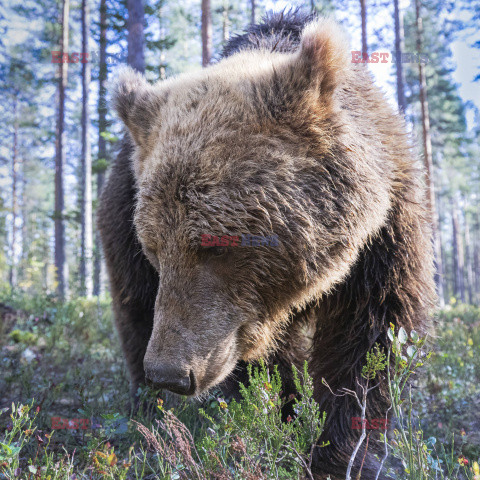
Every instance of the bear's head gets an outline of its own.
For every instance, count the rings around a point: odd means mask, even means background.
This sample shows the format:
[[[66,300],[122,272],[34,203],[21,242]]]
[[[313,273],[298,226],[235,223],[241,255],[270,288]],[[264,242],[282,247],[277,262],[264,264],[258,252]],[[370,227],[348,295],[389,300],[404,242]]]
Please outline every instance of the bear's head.
[[[154,324],[144,361],[147,379],[156,385],[182,394],[197,395],[224,380],[240,360],[256,360],[272,351],[294,311],[315,300],[344,277],[369,235],[381,226],[388,204],[388,194],[379,181],[385,174],[375,162],[357,161],[369,152],[356,147],[354,133],[345,128],[337,92],[352,74],[348,45],[340,28],[331,21],[319,20],[305,27],[299,48],[293,54],[247,49],[196,73],[190,73],[151,85],[131,69],[122,71],[113,93],[116,109],[128,129],[135,147],[132,162],[138,190],[134,224],[144,252],[159,274],[159,287],[155,305]],[[279,246],[235,247],[203,247],[201,240],[204,234],[219,236],[248,234],[279,237]]]

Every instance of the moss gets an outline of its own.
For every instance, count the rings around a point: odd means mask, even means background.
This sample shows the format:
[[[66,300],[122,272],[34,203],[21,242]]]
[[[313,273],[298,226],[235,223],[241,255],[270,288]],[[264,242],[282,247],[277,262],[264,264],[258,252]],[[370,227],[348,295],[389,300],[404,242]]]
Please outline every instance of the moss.
[[[16,329],[9,333],[10,340],[11,339],[16,343],[23,343],[27,345],[34,345],[37,343],[38,337],[37,335],[31,332],[19,330],[20,329]]]

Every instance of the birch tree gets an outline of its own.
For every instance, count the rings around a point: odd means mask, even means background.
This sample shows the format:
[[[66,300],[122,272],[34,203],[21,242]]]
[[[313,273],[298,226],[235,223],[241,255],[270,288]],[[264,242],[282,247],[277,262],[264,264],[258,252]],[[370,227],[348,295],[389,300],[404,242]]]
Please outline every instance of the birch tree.
[[[91,74],[90,67],[90,62],[88,58],[89,46],[89,38],[90,18],[88,0],[82,0],[82,11],[81,15],[82,33],[82,50],[83,54],[82,63],[82,132],[81,183],[80,207],[81,217],[81,245],[80,268],[80,289],[83,296],[91,297],[93,290],[93,279],[92,256],[93,245],[92,230],[92,178],[91,174],[92,170],[90,141],[89,134],[89,95]]]

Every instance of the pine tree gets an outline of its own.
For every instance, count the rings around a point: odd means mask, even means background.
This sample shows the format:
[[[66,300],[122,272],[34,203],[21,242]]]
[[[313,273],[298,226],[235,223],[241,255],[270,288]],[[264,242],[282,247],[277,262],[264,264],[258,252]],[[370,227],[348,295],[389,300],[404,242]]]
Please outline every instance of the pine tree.
[[[12,236],[10,252],[11,252],[11,261],[9,277],[9,282],[12,289],[16,286],[17,282],[16,267],[15,261],[16,255],[15,250],[17,246],[17,221],[19,213],[18,185],[19,181],[18,177],[19,171],[18,142],[19,123],[18,116],[18,101],[15,96],[13,103],[14,128],[12,146]]]
[[[59,64],[58,93],[57,100],[58,110],[56,140],[55,175],[55,212],[54,216],[55,228],[55,263],[57,284],[57,292],[61,299],[66,296],[68,286],[68,273],[65,252],[65,220],[64,216],[65,212],[64,185],[65,149],[65,93],[67,86],[67,71],[68,63],[64,61],[64,54],[68,53],[69,31],[69,0],[63,0],[62,5],[62,37],[60,49],[61,55],[61,60]]]
[[[202,66],[204,67],[208,65],[212,57],[212,25],[211,4],[210,0],[202,0],[201,5],[201,29],[202,51]]]
[[[98,80],[99,84],[97,109],[98,117],[98,149],[97,160],[94,166],[96,172],[97,194],[97,201],[102,191],[105,176],[105,172],[108,164],[106,142],[105,134],[107,133],[107,113],[106,84],[108,76],[107,57],[107,4],[106,0],[100,0],[99,17],[99,69]],[[95,229],[94,273],[94,280],[93,291],[94,295],[100,295],[102,292],[102,271],[103,267],[101,249],[101,243],[98,229]]]
[[[367,19],[366,0],[360,0],[360,9],[361,23],[361,27],[362,35],[361,33],[362,43],[362,51],[364,54],[368,54],[367,33]]]
[[[419,80],[419,88],[421,111],[423,145],[423,152],[426,176],[427,190],[427,203],[431,220],[433,235],[433,239],[435,250],[436,274],[436,281],[440,302],[444,300],[443,283],[443,267],[441,257],[438,229],[437,211],[435,197],[435,184],[433,166],[431,137],[430,134],[430,116],[427,97],[427,87],[424,63],[420,60],[418,64]],[[423,52],[423,22],[420,9],[420,0],[415,0],[416,22],[417,27],[416,32],[416,41],[417,51],[419,55]],[[397,58],[397,63],[402,60]]]
[[[144,8],[142,0],[127,0],[128,14],[128,19],[127,23],[128,29],[128,52],[127,63],[133,68],[142,73],[146,72],[145,71],[144,33]]]
[[[404,87],[404,76],[403,69],[402,54],[404,51],[404,41],[403,18],[399,5],[399,0],[394,0],[394,19],[395,41],[396,75],[396,80],[397,100],[399,111],[405,114],[406,108],[406,103]]]

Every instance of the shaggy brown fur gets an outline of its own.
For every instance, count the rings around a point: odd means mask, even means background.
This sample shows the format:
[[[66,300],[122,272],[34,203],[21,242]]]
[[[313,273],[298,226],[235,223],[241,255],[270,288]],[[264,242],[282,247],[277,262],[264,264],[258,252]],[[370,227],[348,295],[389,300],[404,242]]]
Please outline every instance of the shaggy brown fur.
[[[421,172],[412,156],[401,118],[392,111],[364,66],[351,63],[348,44],[341,29],[331,21],[317,20],[304,26],[307,19],[294,15],[267,19],[265,24],[236,39],[226,49],[226,58],[196,74],[185,75],[152,85],[131,70],[123,71],[113,92],[117,111],[130,132],[101,198],[99,222],[109,272],[118,329],[131,372],[134,389],[145,375],[154,384],[196,396],[217,384],[232,388],[235,382],[230,375],[236,366],[240,375],[242,363],[266,357],[280,364],[287,388],[291,388],[290,365],[308,358],[315,383],[315,397],[328,416],[326,429],[320,440],[330,440],[330,446],[316,450],[314,468],[318,475],[343,475],[359,431],[351,429],[351,416],[358,416],[358,408],[351,396],[335,397],[320,382],[323,376],[334,391],[346,387],[355,390],[366,354],[376,342],[388,347],[387,331],[389,323],[425,334],[434,297],[430,229],[427,223]],[[281,246],[229,249],[200,247],[203,233],[218,235],[278,235]],[[379,387],[371,393],[367,418],[384,417],[388,404],[384,376]],[[362,478],[374,478],[376,465],[372,455],[364,467]],[[314,332],[309,350],[303,337],[307,329]]]

